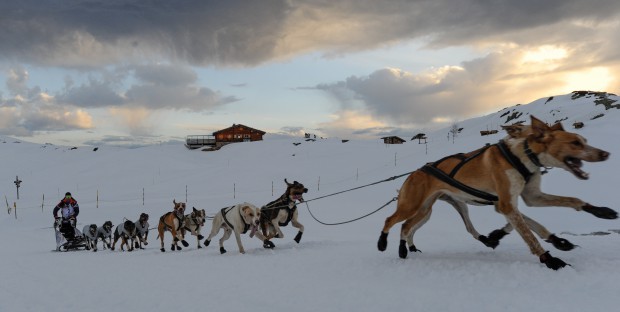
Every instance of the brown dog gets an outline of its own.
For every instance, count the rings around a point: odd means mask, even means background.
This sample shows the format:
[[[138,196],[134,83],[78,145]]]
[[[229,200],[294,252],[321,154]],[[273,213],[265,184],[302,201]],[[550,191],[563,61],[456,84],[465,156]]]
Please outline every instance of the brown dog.
[[[511,129],[507,129],[509,136],[503,141],[466,154],[459,154],[446,157],[434,163],[426,165],[412,173],[404,183],[399,192],[397,211],[386,220],[377,245],[380,251],[387,249],[387,237],[390,229],[397,223],[404,221],[400,234],[399,256],[405,259],[407,255],[407,243],[410,250],[417,251],[413,241],[413,233],[423,225],[430,218],[432,206],[437,199],[460,204],[493,204],[497,212],[503,214],[509,223],[522,237],[534,255],[539,256],[540,261],[548,267],[556,270],[567,265],[564,261],[551,255],[543,249],[516,206],[520,195],[528,206],[561,206],[582,210],[604,219],[614,219],[618,217],[617,212],[609,208],[593,206],[577,198],[552,195],[540,191],[541,173],[540,167],[555,167],[562,168],[572,173],[579,179],[587,179],[589,175],[581,170],[582,161],[595,162],[607,160],[610,153],[588,145],[583,137],[574,133],[566,132],[560,123],[550,126],[532,116],[530,132],[524,139],[521,134],[511,133]]]
[[[473,225],[469,217],[468,208],[467,203],[458,201],[451,198],[444,197],[443,199],[455,208],[462,218],[467,231],[476,239],[480,241],[486,246],[495,249],[499,244],[500,240],[514,229],[509,222],[502,228],[493,231],[487,236],[479,234]],[[552,243],[555,248],[564,251],[572,250],[575,246],[571,242],[552,233],[542,225],[522,213],[522,216],[530,229],[546,242]],[[509,137],[526,139],[532,133],[531,126],[518,123],[508,126],[502,126],[503,129],[509,133]],[[412,241],[413,230],[408,237],[408,241]],[[415,247],[410,247],[410,251],[416,251]],[[538,192],[540,192],[540,184],[538,181]]]
[[[293,240],[299,243],[304,231],[304,227],[298,220],[298,212],[296,204],[296,201],[304,202],[303,194],[308,192],[308,189],[304,187],[304,185],[296,181],[290,183],[284,178],[287,187],[283,195],[277,199],[261,207],[261,214],[260,223],[263,234],[268,240],[274,237],[283,238],[284,236],[279,226],[286,226],[290,221],[293,227],[300,229]]]
[[[164,242],[164,232],[169,230],[172,234],[173,240],[171,247],[171,250],[182,250],[182,248],[177,244],[180,240],[184,247],[188,247],[189,245],[184,239],[182,228],[184,225],[185,218],[184,213],[186,206],[185,202],[181,202],[177,203],[174,199],[173,202],[174,206],[172,211],[167,213],[160,217],[158,225],[158,237],[161,241],[161,251],[165,253]]]

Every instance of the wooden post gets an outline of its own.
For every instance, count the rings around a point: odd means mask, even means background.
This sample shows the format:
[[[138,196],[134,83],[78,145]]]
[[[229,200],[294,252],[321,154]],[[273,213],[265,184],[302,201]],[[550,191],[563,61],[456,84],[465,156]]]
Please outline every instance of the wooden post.
[[[96,197],[96,208],[98,208],[99,199],[99,195],[98,190],[97,188]]]
[[[45,198],[45,196],[43,193],[42,200],[42,205],[41,203],[42,212],[45,212],[43,210]]]
[[[17,214],[16,203],[15,201],[13,205],[14,209],[15,218],[17,221]]]
[[[188,187],[186,184],[185,197],[185,203],[189,202],[188,201]]]
[[[317,187],[317,191],[320,191],[320,177],[319,175]]]
[[[11,209],[9,205],[8,200],[5,194],[5,199],[7,208],[7,212],[10,216],[11,210]]]
[[[234,182],[233,187],[233,198],[236,198],[236,185]]]
[[[143,202],[143,207],[145,204],[145,190],[143,187],[143,191],[142,195],[144,196],[142,196]]]

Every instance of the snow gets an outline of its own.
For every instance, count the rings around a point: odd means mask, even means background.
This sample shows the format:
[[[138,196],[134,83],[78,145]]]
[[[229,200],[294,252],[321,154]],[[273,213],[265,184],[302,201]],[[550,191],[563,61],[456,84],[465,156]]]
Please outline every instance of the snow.
[[[285,239],[274,239],[275,250],[263,249],[260,240],[242,235],[246,254],[239,254],[233,237],[224,243],[228,253],[220,255],[217,245],[221,232],[209,247],[197,250],[195,236],[187,237],[190,247],[176,252],[169,251],[171,234],[165,233],[166,253],[160,253],[156,230],[150,231],[148,248],[133,252],[108,251],[51,252],[55,248],[52,209],[65,192],[70,190],[81,206],[77,227],[111,220],[116,226],[125,218],[136,220],[141,212],[149,213],[152,228],[160,216],[172,209],[172,201],[187,201],[188,207],[204,208],[210,216],[225,207],[246,201],[261,207],[284,192],[284,178],[304,183],[309,190],[306,200],[368,184],[417,169],[423,164],[457,152],[465,152],[498,140],[505,134],[479,136],[479,130],[498,129],[505,119],[504,111],[457,123],[464,128],[454,141],[446,139],[447,129],[428,133],[428,148],[414,140],[401,145],[385,145],[379,140],[342,142],[338,138],[307,142],[302,138],[267,137],[265,141],[230,145],[214,153],[185,149],[182,144],[161,145],[132,149],[82,147],[72,150],[65,146],[32,144],[1,136],[0,196],[17,205],[17,217],[3,213],[0,219],[2,282],[0,286],[0,311],[204,311],[240,311],[249,309],[267,311],[616,311],[620,302],[620,248],[619,221],[598,219],[590,214],[565,208],[530,208],[520,203],[521,211],[580,247],[568,252],[555,250],[551,244],[541,241],[543,247],[572,266],[554,272],[539,262],[516,233],[509,234],[494,251],[470,237],[453,207],[437,202],[431,218],[415,235],[415,244],[423,253],[412,253],[404,260],[397,255],[399,224],[390,231],[388,250],[377,252],[376,243],[385,218],[395,211],[395,203],[366,218],[344,225],[324,226],[310,218],[308,206],[321,222],[341,222],[369,213],[392,199],[403,182],[402,178],[298,205],[305,232],[299,245],[292,240],[297,230],[290,226],[284,227]],[[582,182],[560,169],[554,169],[542,179],[544,192],[579,197],[595,205],[614,208],[620,147],[615,142],[620,129],[617,110],[591,104],[594,98],[571,99],[569,94],[509,108],[525,112],[520,119],[529,121],[528,112],[549,122],[566,117],[565,128],[585,136],[590,144],[612,152],[607,162],[584,164],[591,179]],[[470,207],[472,220],[480,233],[487,233],[504,225],[506,221],[490,207]],[[17,174],[22,181],[18,201],[13,182]],[[573,121],[584,121],[584,129],[571,129]],[[209,220],[202,233],[206,236],[212,227]],[[609,235],[586,235],[601,230]],[[602,112],[603,118],[589,120]]]

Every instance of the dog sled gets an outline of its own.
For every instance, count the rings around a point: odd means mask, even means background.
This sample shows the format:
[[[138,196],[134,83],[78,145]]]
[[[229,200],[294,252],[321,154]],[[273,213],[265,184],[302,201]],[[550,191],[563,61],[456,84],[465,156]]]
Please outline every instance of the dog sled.
[[[76,228],[75,219],[69,219],[57,218],[54,223],[54,227],[56,239],[56,251],[61,251],[65,252],[68,251],[83,250],[88,249],[87,243],[85,238],[81,232]]]

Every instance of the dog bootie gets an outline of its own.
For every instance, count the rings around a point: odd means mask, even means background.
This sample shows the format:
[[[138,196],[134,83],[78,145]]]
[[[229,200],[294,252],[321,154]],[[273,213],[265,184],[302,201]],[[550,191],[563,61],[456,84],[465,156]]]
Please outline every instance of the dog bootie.
[[[275,246],[272,242],[267,239],[265,239],[264,242],[263,247],[269,249],[275,248]]]
[[[205,247],[208,247],[210,243],[210,240],[205,240],[204,243]]]
[[[299,243],[302,237],[303,233],[304,232],[299,231],[295,237],[294,240],[297,243]]]
[[[184,247],[188,247],[189,245],[189,243],[187,241],[183,240],[181,242]]]
[[[405,259],[407,256],[408,252],[405,240],[400,240],[399,249],[399,257],[403,259]]]
[[[547,251],[540,256],[540,262],[545,264],[548,268],[550,268],[554,270],[557,270],[566,266],[567,265],[571,265],[566,263],[562,260],[558,258],[552,257],[548,251]]]
[[[220,247],[220,253],[223,254],[227,252],[224,248],[225,247]]]

